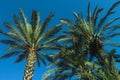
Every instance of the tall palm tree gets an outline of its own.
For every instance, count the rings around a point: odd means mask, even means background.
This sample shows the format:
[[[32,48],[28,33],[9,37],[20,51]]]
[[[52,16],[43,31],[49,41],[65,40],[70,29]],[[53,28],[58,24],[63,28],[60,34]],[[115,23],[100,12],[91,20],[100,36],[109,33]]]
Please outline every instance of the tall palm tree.
[[[117,43],[110,40],[112,38],[116,36],[119,36],[120,34],[120,32],[117,32],[116,29],[120,29],[120,24],[114,25],[112,24],[116,21],[120,19],[120,17],[113,18],[113,19],[109,21],[108,17],[109,17],[115,13],[114,9],[120,4],[120,1],[117,2],[112,5],[112,6],[103,17],[101,16],[100,16],[104,9],[102,8],[98,8],[98,6],[96,6],[93,12],[91,12],[90,7],[90,2],[88,5],[88,12],[87,19],[83,17],[82,13],[80,14],[75,13],[75,12],[73,13],[76,19],[76,21],[74,23],[67,19],[61,19],[60,21],[65,24],[71,28],[72,28],[71,30],[64,32],[73,36],[68,36],[70,41],[74,39],[74,43],[75,41],[77,45],[80,46],[79,44],[81,43],[85,46],[87,47],[87,51],[89,51],[85,54],[90,53],[91,57],[90,56],[90,60],[92,60],[93,56],[98,57],[100,58],[98,59],[102,59],[104,57],[102,56],[103,50],[103,46],[107,44],[116,46],[120,47],[120,44]],[[83,39],[81,42],[81,38]],[[103,18],[100,18],[101,17]]]
[[[29,23],[26,18],[25,14],[23,13],[22,9],[19,9],[21,18],[20,20],[16,15],[12,16],[14,17],[15,24],[16,22],[15,26],[7,22],[4,22],[5,27],[10,30],[6,32],[0,29],[0,33],[8,37],[9,38],[3,39],[1,39],[0,42],[8,45],[9,47],[5,49],[10,51],[6,54],[1,57],[0,58],[1,59],[7,58],[9,57],[18,55],[18,57],[15,62],[19,62],[23,60],[24,59],[26,59],[26,66],[24,72],[24,80],[32,80],[33,75],[35,66],[35,64],[37,61],[39,66],[41,60],[45,65],[45,62],[43,58],[44,57],[44,53],[42,53],[42,50],[45,49],[57,49],[55,41],[56,41],[62,37],[55,37],[54,35],[59,32],[62,28],[62,26],[61,25],[57,25],[53,27],[50,29],[46,30],[46,28],[47,26],[54,14],[52,13],[49,14],[49,15],[43,23],[41,23],[39,15],[37,11],[33,10],[32,13],[31,22]]]

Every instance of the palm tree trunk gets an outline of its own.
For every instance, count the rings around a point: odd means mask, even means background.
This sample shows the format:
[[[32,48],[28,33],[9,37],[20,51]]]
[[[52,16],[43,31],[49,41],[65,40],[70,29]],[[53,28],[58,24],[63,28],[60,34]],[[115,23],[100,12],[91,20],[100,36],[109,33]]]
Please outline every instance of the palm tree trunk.
[[[26,67],[24,73],[24,80],[32,80],[34,71],[34,67],[36,60],[36,50],[35,52],[34,48],[30,48],[29,51],[27,58]]]

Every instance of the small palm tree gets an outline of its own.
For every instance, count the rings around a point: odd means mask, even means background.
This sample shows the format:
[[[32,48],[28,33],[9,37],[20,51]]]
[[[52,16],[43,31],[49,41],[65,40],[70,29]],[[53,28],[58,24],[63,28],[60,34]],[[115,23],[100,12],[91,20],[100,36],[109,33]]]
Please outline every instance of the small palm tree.
[[[69,46],[62,46],[60,52],[59,52],[56,54],[51,54],[48,56],[52,56],[52,57],[54,61],[52,62],[51,63],[48,67],[54,66],[58,67],[53,69],[47,71],[43,76],[43,80],[61,80],[72,79],[70,78],[75,77],[78,72],[82,72],[84,68],[86,60],[85,58],[81,49],[78,49],[76,52],[76,49],[71,46],[67,45]]]
[[[119,71],[116,66],[115,61],[114,54],[115,56],[115,49],[112,50],[106,54],[105,60],[106,59],[108,63],[107,65],[105,61],[102,61],[101,63],[101,61],[93,63],[92,62],[88,62],[86,63],[89,67],[94,75],[95,76],[97,77],[97,80],[109,80],[114,79],[115,80],[119,80],[119,75],[120,77]]]
[[[74,40],[72,41],[78,45],[78,46],[82,46],[79,44],[85,44],[83,45],[87,47],[86,51],[87,50],[88,52],[86,54],[90,53],[91,57],[90,56],[90,60],[92,60],[93,56],[98,57],[100,58],[98,59],[102,59],[104,57],[102,56],[103,50],[103,46],[107,44],[111,45],[118,46],[120,47],[120,44],[116,43],[117,42],[110,41],[110,38],[112,38],[116,36],[119,36],[120,34],[120,32],[115,32],[117,31],[115,30],[120,28],[120,25],[113,25],[114,22],[120,19],[120,17],[115,18],[109,21],[108,18],[109,17],[115,13],[115,11],[113,11],[115,7],[117,7],[120,3],[120,1],[117,2],[112,5],[112,6],[102,18],[99,17],[101,17],[100,15],[102,11],[103,13],[103,8],[98,8],[98,6],[96,6],[93,12],[93,14],[90,9],[90,3],[88,6],[88,12],[87,19],[84,18],[81,12],[81,14],[74,13],[76,12],[73,13],[76,19],[75,23],[74,23],[67,19],[61,19],[60,21],[65,24],[69,26],[69,27],[73,29],[70,30],[65,32],[66,33],[72,35],[67,37],[69,37],[69,40]]]
[[[43,23],[40,22],[40,20],[39,15],[37,11],[33,10],[32,14],[31,21],[32,22],[28,23],[24,13],[23,12],[21,8],[20,10],[20,14],[22,18],[20,20],[15,14],[14,16],[14,20],[16,24],[15,26],[7,22],[4,22],[5,27],[11,31],[4,32],[3,30],[0,30],[0,33],[8,37],[9,38],[3,39],[1,39],[0,42],[6,44],[10,46],[5,50],[10,50],[10,52],[9,53],[4,55],[1,57],[0,58],[1,59],[7,58],[13,56],[18,55],[18,57],[15,62],[19,62],[23,60],[24,59],[26,59],[26,66],[24,72],[24,80],[32,80],[34,69],[36,61],[38,62],[38,65],[40,65],[40,61],[41,61],[45,64],[44,58],[43,60],[44,55],[41,50],[46,49],[57,49],[56,44],[55,46],[54,42],[61,38],[53,36],[62,29],[62,27],[61,25],[57,25],[46,31],[47,30],[45,30],[47,26],[54,14],[52,13],[49,14],[49,15]],[[55,38],[52,38],[53,37]]]
[[[62,53],[62,50],[60,53],[52,55],[53,56],[56,58],[54,62],[53,62],[48,66],[55,66],[57,67],[47,71],[43,76],[43,80],[68,80],[66,79],[71,80],[73,78],[80,80],[82,79],[87,80],[111,80],[109,79],[119,80],[120,75],[118,69],[117,71],[117,67],[115,65],[115,61],[114,54],[115,56],[115,51],[114,49],[107,53],[106,52],[105,59],[108,62],[107,65],[105,61],[100,61],[90,62],[86,60],[86,62],[83,56],[78,55],[78,53],[74,53],[76,52],[74,50],[67,47],[65,51],[65,48]]]

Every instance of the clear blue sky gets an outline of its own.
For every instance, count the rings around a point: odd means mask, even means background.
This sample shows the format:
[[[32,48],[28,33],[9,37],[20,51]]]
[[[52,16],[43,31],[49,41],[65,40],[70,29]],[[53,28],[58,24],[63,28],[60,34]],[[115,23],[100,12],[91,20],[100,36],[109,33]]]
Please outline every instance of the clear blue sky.
[[[7,21],[14,24],[12,16],[14,14],[20,15],[19,14],[18,8],[22,8],[25,13],[26,14],[28,19],[30,20],[31,13],[33,9],[39,11],[41,18],[41,20],[43,20],[47,17],[50,12],[54,12],[56,14],[51,22],[50,26],[54,25],[61,22],[58,20],[61,18],[68,18],[72,20],[74,19],[73,15],[72,14],[73,11],[78,12],[83,11],[81,12],[86,13],[88,1],[92,2],[91,3],[92,8],[93,6],[94,8],[97,3],[100,7],[104,7],[106,10],[115,2],[119,0],[1,0],[0,3],[0,28],[4,30],[5,30],[4,26],[2,25],[3,21]],[[1,60],[0,61],[0,80],[22,80],[23,78],[24,69],[25,65],[25,61],[19,62],[21,63],[14,64],[14,59],[15,61],[16,57],[10,57],[12,58]],[[36,67],[35,70],[34,79],[32,80],[42,80],[41,77],[41,76],[46,70],[45,66],[43,66],[42,63],[40,68]],[[5,49],[6,45],[0,44],[0,55],[2,55],[6,53]],[[120,7],[115,11],[119,11],[116,14],[116,16],[120,16]],[[4,38],[4,36],[0,35],[0,38]]]

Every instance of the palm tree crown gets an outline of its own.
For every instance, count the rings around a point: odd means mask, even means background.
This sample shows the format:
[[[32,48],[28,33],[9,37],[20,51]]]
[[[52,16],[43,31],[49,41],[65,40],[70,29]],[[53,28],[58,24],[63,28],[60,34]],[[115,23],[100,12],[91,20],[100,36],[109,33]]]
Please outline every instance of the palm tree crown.
[[[2,30],[0,30],[0,33],[8,37],[7,39],[1,39],[0,42],[6,44],[10,46],[5,50],[10,50],[10,52],[9,53],[2,56],[1,59],[7,58],[13,56],[18,55],[18,57],[15,62],[19,62],[24,59],[28,60],[26,62],[26,67],[24,75],[24,80],[32,80],[33,73],[34,69],[34,65],[36,62],[37,60],[39,66],[41,60],[45,65],[45,62],[43,58],[44,54],[40,51],[43,49],[56,49],[54,42],[58,40],[61,37],[57,37],[51,38],[52,37],[58,32],[62,29],[62,27],[61,25],[57,25],[46,31],[47,30],[45,30],[47,26],[54,14],[52,13],[49,14],[49,15],[43,23],[40,22],[40,20],[39,15],[37,11],[33,10],[31,20],[31,21],[29,24],[26,18],[24,13],[23,12],[21,8],[20,11],[21,19],[19,19],[15,14],[13,17],[16,24],[15,26],[7,22],[4,22],[5,27],[10,30],[9,32],[5,32]]]
[[[102,52],[103,54],[103,46],[107,44],[111,44],[115,46],[120,46],[120,44],[116,43],[117,42],[110,41],[110,38],[112,38],[116,36],[119,36],[120,34],[120,32],[115,32],[117,31],[115,30],[120,28],[120,25],[113,25],[111,24],[120,19],[120,17],[115,18],[109,21],[108,18],[109,17],[115,13],[115,11],[113,11],[115,7],[117,7],[120,3],[120,1],[119,1],[112,5],[112,6],[102,18],[99,18],[101,13],[102,11],[103,13],[103,8],[98,8],[98,6],[96,6],[92,14],[90,8],[90,2],[88,5],[88,12],[87,19],[86,21],[81,12],[81,14],[74,13],[76,12],[73,13],[76,19],[75,23],[74,23],[67,19],[61,19],[61,22],[67,25],[73,29],[65,32],[66,33],[74,36],[69,36],[69,40],[74,40],[73,42],[78,44],[79,47],[79,44],[83,46],[82,44],[86,45],[86,46],[88,50],[88,54],[89,52],[92,57],[93,55],[100,58],[101,54]]]

